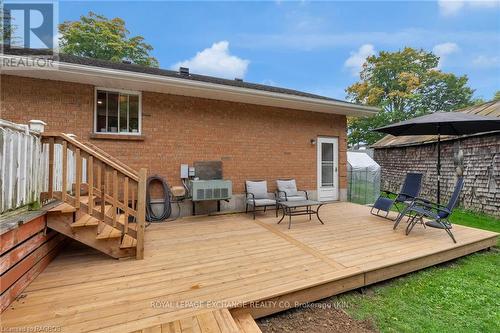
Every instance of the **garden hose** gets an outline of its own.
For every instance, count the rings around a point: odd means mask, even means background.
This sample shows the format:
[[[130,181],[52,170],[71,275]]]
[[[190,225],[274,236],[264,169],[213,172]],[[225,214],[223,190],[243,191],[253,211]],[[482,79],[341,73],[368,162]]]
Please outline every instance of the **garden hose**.
[[[169,218],[171,214],[170,194],[170,190],[168,185],[164,178],[160,177],[161,176],[154,175],[147,178],[146,204],[146,220],[149,222],[161,222]],[[151,200],[151,186],[150,186],[152,182],[161,182],[163,189],[163,202],[160,203],[163,205],[163,213],[159,216],[156,215],[153,210],[152,207],[153,204],[161,204],[159,203],[152,203]]]

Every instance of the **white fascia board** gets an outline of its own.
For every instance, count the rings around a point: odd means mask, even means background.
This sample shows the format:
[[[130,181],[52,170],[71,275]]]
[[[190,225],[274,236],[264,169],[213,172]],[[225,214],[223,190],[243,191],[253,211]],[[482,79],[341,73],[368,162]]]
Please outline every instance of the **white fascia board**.
[[[344,102],[266,91],[261,90],[172,77],[92,66],[60,62],[54,62],[54,69],[22,69],[16,70],[10,69],[2,71],[4,74],[81,83],[115,88],[159,92],[221,100],[279,107],[325,113],[340,114],[351,116],[372,116],[378,112],[378,108]],[[19,58],[21,57],[1,54],[0,58]]]

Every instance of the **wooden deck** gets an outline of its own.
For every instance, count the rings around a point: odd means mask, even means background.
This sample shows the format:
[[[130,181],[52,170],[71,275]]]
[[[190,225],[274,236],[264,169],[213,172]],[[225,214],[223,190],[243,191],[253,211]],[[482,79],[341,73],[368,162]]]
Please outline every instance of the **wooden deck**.
[[[145,232],[145,260],[114,260],[87,248],[68,249],[56,258],[48,267],[2,315],[2,325],[6,327],[23,327],[46,326],[60,328],[62,332],[77,332],[96,331],[121,333],[146,329],[196,316],[203,312],[229,308],[233,316],[238,317],[248,312],[256,318],[302,303],[319,299],[413,271],[496,245],[496,233],[454,225],[454,232],[458,242],[454,244],[444,231],[416,226],[409,237],[404,235],[404,223],[394,232],[390,221],[370,215],[367,207],[346,203],[335,203],[322,207],[323,225],[306,217],[295,217],[290,231],[285,222],[277,226],[273,211],[258,216],[255,221],[245,214],[186,218],[174,222],[150,225]]]

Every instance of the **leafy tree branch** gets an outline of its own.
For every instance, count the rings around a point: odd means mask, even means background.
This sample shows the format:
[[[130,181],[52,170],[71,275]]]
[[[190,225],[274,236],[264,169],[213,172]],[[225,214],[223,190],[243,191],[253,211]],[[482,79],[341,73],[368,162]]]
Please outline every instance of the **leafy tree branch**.
[[[362,68],[359,81],[350,86],[346,90],[348,99],[354,102],[379,107],[380,111],[376,116],[369,118],[348,118],[349,144],[363,143],[372,144],[383,137],[383,134],[371,132],[371,129],[437,111],[450,111],[474,104],[472,97],[474,90],[467,86],[468,80],[467,76],[457,76],[451,73],[444,73],[438,69],[439,58],[431,52],[409,48],[394,52],[381,51],[379,54],[368,57]]]
[[[150,44],[146,43],[142,36],[136,36],[130,37],[130,32],[126,28],[124,19],[118,18],[109,19],[102,15],[89,12],[87,16],[81,16],[79,21],[67,21],[59,25],[60,39],[60,49],[64,53],[80,56],[112,61],[116,62],[129,61],[136,64],[154,67],[158,67],[159,64],[156,58],[149,54],[154,49]]]

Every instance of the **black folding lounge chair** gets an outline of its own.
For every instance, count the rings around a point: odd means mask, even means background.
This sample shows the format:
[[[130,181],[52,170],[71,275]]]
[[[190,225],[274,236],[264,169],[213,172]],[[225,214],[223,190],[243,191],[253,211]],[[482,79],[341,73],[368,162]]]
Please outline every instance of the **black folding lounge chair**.
[[[399,214],[395,221],[396,221],[395,228],[404,215],[406,209],[420,193],[423,175],[420,173],[407,173],[405,180],[399,193],[383,190],[381,194],[374,204],[370,212],[374,215],[387,218],[391,208],[395,206],[399,213]],[[381,215],[379,211],[384,211],[386,215]],[[394,199],[389,198],[390,195],[395,195]]]
[[[410,233],[414,226],[419,222],[425,226],[441,229],[444,229],[452,239],[454,243],[457,243],[452,232],[451,233],[452,226],[448,219],[451,215],[458,201],[460,193],[464,185],[464,177],[458,177],[454,190],[447,205],[443,206],[425,199],[420,198],[416,198],[407,210],[408,214],[412,217],[409,220],[406,230],[406,236]],[[432,220],[424,223],[424,218],[430,219]]]

